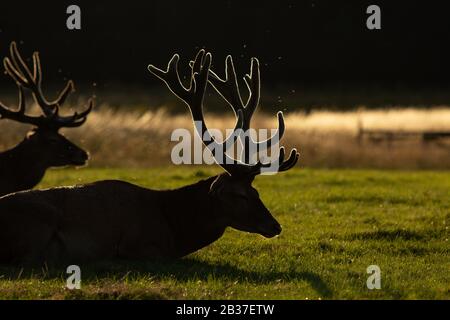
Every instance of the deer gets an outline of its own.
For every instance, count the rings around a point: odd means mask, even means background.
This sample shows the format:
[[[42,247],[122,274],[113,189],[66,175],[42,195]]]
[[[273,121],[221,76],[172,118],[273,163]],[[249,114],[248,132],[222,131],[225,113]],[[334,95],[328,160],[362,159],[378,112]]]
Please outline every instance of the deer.
[[[41,86],[42,80],[42,73],[39,52],[34,52],[32,58],[33,64],[32,71],[28,66],[18,51],[16,43],[12,42],[10,46],[10,57],[6,57],[3,62],[6,73],[16,82],[19,95],[18,110],[13,110],[0,102],[0,119],[7,119],[33,126],[24,139],[17,145],[11,149],[0,153],[0,196],[23,190],[31,189],[37,185],[50,167],[61,167],[70,165],[79,166],[85,165],[88,159],[88,153],[70,141],[58,131],[62,128],[72,128],[81,126],[86,120],[93,107],[93,100],[89,99],[88,107],[84,111],[68,116],[61,116],[59,111],[68,96],[74,89],[74,82],[70,79],[55,100],[49,101],[44,97]],[[24,96],[24,88],[31,92],[35,102],[40,108],[43,114],[39,116],[26,115],[26,100]]]
[[[97,261],[149,261],[157,259],[178,259],[202,249],[219,239],[229,227],[245,232],[255,233],[267,238],[278,236],[282,230],[281,225],[264,205],[252,183],[255,177],[261,173],[263,168],[269,168],[272,163],[259,160],[253,164],[232,158],[233,163],[217,162],[225,172],[180,188],[168,190],[151,190],[120,180],[107,180],[69,187],[60,187],[43,190],[31,190],[19,192],[0,198],[0,264],[50,263],[67,263],[76,264]],[[207,85],[211,84],[233,107],[237,115],[236,131],[250,124],[250,118],[259,103],[260,78],[258,60],[253,58],[251,74],[246,78],[251,92],[247,104],[242,103],[231,58],[227,58],[227,75],[223,80],[210,70],[212,55],[201,50],[191,64],[190,87],[186,88],[180,80],[177,64],[180,56],[174,55],[165,71],[152,65],[148,67],[151,73],[163,81],[189,108],[194,120],[199,120],[202,124],[196,131],[202,137],[213,138],[203,118],[203,102]],[[294,167],[300,157],[294,148],[289,157],[285,159],[284,147],[280,147],[274,171],[286,171]],[[224,144],[212,139],[202,139],[204,145],[212,150],[220,150],[214,147]],[[281,125],[278,129],[278,134],[284,134],[284,123],[283,114],[279,112],[278,117]],[[222,148],[220,153],[215,151],[214,159],[224,156],[226,150]],[[274,146],[275,141],[268,141]]]

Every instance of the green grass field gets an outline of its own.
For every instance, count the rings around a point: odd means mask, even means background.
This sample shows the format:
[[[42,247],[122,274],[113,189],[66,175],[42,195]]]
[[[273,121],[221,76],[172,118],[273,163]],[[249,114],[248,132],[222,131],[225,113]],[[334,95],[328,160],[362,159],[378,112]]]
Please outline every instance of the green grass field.
[[[100,263],[82,266],[82,290],[69,290],[65,288],[66,278],[65,270],[0,268],[0,299],[271,299],[450,299],[450,251],[448,226],[450,215],[450,172],[411,171],[341,170],[322,170],[298,169],[273,177],[257,177],[255,184],[265,204],[283,226],[283,232],[278,238],[270,239],[229,229],[221,239],[212,245],[181,260],[138,263]],[[185,185],[218,172],[208,168],[188,168],[137,170],[100,169],[50,170],[40,187],[67,185],[114,178],[121,179],[151,188],[172,188]],[[369,290],[365,284],[369,275],[365,272],[369,265],[378,265],[381,269],[381,290]]]

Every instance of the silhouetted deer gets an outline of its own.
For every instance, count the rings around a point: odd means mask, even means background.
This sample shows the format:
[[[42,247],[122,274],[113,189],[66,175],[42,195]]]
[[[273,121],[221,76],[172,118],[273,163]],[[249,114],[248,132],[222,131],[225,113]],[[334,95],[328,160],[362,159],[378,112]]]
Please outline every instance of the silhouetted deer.
[[[19,91],[19,107],[17,111],[12,111],[0,102],[0,118],[8,119],[27,124],[31,124],[35,127],[29,132],[24,140],[15,147],[0,154],[0,196],[22,190],[30,189],[39,183],[48,168],[69,165],[84,165],[88,158],[88,154],[73,143],[66,139],[58,130],[63,127],[78,127],[84,123],[93,106],[94,101],[90,100],[88,108],[80,114],[76,113],[70,116],[59,116],[59,109],[66,99],[69,93],[74,90],[73,82],[69,81],[56,99],[50,102],[44,97],[41,88],[42,76],[40,60],[37,51],[33,55],[33,71],[31,71],[18,52],[16,44],[12,42],[10,48],[10,58],[6,57],[4,61],[4,66],[7,73],[17,84]],[[42,110],[43,116],[31,116],[25,114],[25,101],[23,88],[30,90],[36,103]]]
[[[20,192],[0,198],[0,261],[7,263],[30,261],[64,261],[72,263],[83,261],[119,259],[141,260],[162,257],[181,257],[196,251],[219,239],[227,227],[271,237],[278,235],[282,228],[261,201],[257,192],[251,185],[253,180],[269,163],[246,164],[232,159],[234,164],[220,164],[226,172],[188,186],[173,190],[156,191],[142,188],[122,181],[102,181],[80,186]],[[223,81],[210,71],[211,55],[201,51],[191,65],[190,88],[186,89],[180,81],[177,69],[178,55],[172,57],[166,72],[149,65],[150,71],[166,82],[170,89],[189,106],[194,119],[202,122],[201,134],[210,135],[203,118],[202,105],[209,76],[215,87],[237,111],[238,119],[236,128],[240,129],[249,124],[250,118],[259,101],[259,69],[257,60],[253,58],[251,74],[246,78],[252,95],[246,105],[241,102],[231,58],[227,59],[227,78]],[[281,148],[276,171],[287,171],[295,165],[299,156],[296,150],[292,150],[290,157],[284,162],[284,149]],[[279,134],[283,135],[284,127],[283,115],[279,113],[280,127]],[[211,144],[220,146],[219,142],[203,140],[211,150]]]

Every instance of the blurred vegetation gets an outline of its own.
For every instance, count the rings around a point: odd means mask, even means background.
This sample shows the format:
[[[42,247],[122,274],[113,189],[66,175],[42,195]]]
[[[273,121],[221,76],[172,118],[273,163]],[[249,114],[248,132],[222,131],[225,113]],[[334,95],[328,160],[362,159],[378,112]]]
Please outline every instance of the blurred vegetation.
[[[450,169],[450,137],[427,141],[423,140],[421,132],[450,131],[450,107],[443,106],[427,109],[410,108],[374,109],[360,108],[354,111],[340,112],[322,110],[309,113],[301,112],[285,112],[286,132],[281,143],[289,148],[296,147],[300,150],[301,156],[300,165],[311,167],[342,168]],[[96,167],[148,167],[171,164],[171,151],[178,141],[171,142],[171,135],[174,129],[185,128],[191,132],[191,138],[194,137],[192,121],[187,107],[176,101],[177,113],[172,113],[170,106],[148,107],[148,103],[137,105],[119,104],[115,105],[101,104],[90,114],[86,123],[79,128],[61,131],[79,145],[90,152],[91,157],[89,165]],[[29,127],[6,120],[0,120],[0,151],[13,147],[24,138]],[[229,107],[227,112],[217,113],[208,111],[205,115],[209,128],[227,129],[234,128],[235,119]],[[278,127],[275,112],[268,112],[263,105],[252,119],[252,127],[256,129],[270,129]],[[362,135],[363,130],[387,130],[393,132],[392,139],[368,138]],[[418,133],[404,139],[397,139],[396,135],[406,132]],[[73,104],[72,112],[81,108],[79,104]],[[29,111],[39,113],[38,108]],[[80,98],[81,103],[85,103],[86,99]]]

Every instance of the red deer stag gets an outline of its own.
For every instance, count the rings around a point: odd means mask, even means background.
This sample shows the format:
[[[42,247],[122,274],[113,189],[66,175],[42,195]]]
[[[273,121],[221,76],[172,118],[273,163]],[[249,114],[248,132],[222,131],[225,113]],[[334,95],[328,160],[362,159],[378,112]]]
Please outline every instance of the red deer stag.
[[[19,91],[19,107],[17,111],[13,111],[0,102],[0,118],[8,119],[35,126],[27,135],[25,139],[15,147],[0,154],[0,196],[22,190],[30,189],[39,183],[48,168],[69,165],[84,165],[88,158],[88,154],[63,136],[58,130],[64,127],[77,127],[83,124],[92,109],[93,103],[91,98],[88,108],[79,114],[75,113],[70,116],[59,116],[59,109],[66,99],[70,92],[74,90],[74,83],[70,80],[56,99],[49,102],[43,95],[41,87],[42,77],[40,60],[37,51],[33,55],[33,70],[31,71],[18,52],[16,44],[12,42],[10,48],[10,58],[6,57],[4,61],[4,66],[7,73],[17,84]],[[31,116],[25,114],[25,107],[24,88],[30,90],[36,103],[42,110],[43,116]]]
[[[269,167],[269,163],[257,163],[252,165],[234,161],[234,164],[220,164],[227,172],[178,189],[158,191],[147,189],[121,181],[101,181],[79,186],[19,192],[0,199],[0,225],[2,229],[0,236],[0,261],[4,263],[59,261],[74,263],[84,261],[121,259],[142,260],[162,257],[173,258],[185,256],[206,246],[220,238],[227,227],[271,237],[278,235],[281,231],[281,227],[261,201],[257,192],[250,184],[263,167]],[[224,81],[210,73],[211,55],[201,51],[192,65],[190,78],[191,86],[187,90],[180,81],[177,69],[178,55],[173,57],[166,72],[149,65],[150,71],[166,82],[170,89],[188,105],[195,120],[201,121],[203,133],[208,133],[203,117],[202,106],[209,75],[221,94],[230,102],[238,92],[235,82]],[[253,68],[248,81],[252,97],[245,106],[238,101],[234,107],[238,114],[237,129],[241,129],[249,119],[259,100],[259,74],[257,60],[253,60]],[[285,171],[293,167],[299,158],[295,148],[285,162],[283,147],[278,158],[277,171]],[[234,68],[228,68],[231,73],[234,81]],[[280,114],[281,125],[284,129],[283,118]],[[212,144],[219,145],[215,140]]]

